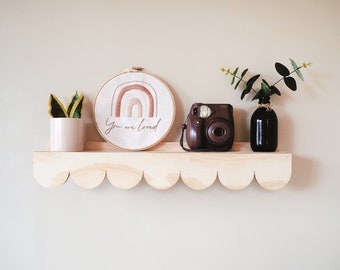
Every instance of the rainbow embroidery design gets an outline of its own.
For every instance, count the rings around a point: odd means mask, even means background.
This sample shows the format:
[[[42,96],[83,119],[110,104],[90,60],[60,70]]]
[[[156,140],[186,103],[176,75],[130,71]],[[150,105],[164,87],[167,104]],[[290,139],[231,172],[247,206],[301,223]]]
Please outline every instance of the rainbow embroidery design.
[[[155,91],[152,86],[146,83],[140,82],[133,82],[129,83],[124,83],[118,86],[115,91],[112,100],[112,106],[111,115],[114,115],[116,117],[134,117],[132,116],[140,117],[157,117],[157,95]]]
[[[94,110],[96,127],[102,137],[107,141],[119,147],[128,149],[139,150],[147,149],[161,141],[168,133],[173,123],[175,112],[175,106],[172,94],[164,82],[148,74],[140,72],[129,72],[118,75],[107,82],[101,89],[97,97]]]

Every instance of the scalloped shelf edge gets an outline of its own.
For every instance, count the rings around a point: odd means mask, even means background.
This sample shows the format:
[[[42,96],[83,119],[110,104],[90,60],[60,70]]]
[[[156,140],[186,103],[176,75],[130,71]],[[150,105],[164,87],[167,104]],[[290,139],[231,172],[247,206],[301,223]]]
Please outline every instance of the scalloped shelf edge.
[[[211,186],[215,181],[219,181],[226,188],[232,190],[240,190],[245,188],[255,179],[262,188],[270,190],[276,190],[284,187],[290,181],[292,165],[292,154],[280,152],[252,152],[249,147],[249,143],[235,142],[231,151],[227,152],[186,152],[181,149],[178,142],[172,142],[162,143],[147,151],[124,151],[104,142],[86,142],[85,152],[59,152],[37,151],[33,152],[33,174],[37,182],[42,186],[48,188],[56,188],[64,184],[68,179],[72,179],[78,186],[87,189],[97,188],[106,178],[114,186],[121,189],[129,189],[135,187],[144,179],[152,188],[163,190],[173,187],[178,181],[182,181],[188,187],[195,190],[202,190]]]

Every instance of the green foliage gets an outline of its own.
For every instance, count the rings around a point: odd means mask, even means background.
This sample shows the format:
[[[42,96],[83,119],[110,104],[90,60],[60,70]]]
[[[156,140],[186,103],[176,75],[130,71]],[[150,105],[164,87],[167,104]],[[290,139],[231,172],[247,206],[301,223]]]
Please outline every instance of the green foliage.
[[[278,62],[275,63],[275,69],[278,74],[282,76],[278,81],[271,85],[266,81],[262,78],[261,84],[261,88],[255,91],[254,85],[259,78],[260,78],[260,74],[255,75],[246,80],[245,77],[249,69],[244,69],[240,75],[238,75],[239,67],[237,67],[232,73],[229,67],[228,69],[222,68],[221,70],[225,75],[229,75],[232,77],[231,81],[231,85],[235,85],[233,89],[237,89],[240,85],[241,81],[244,85],[241,95],[241,100],[243,100],[245,96],[252,92],[254,93],[252,100],[259,99],[262,97],[266,97],[270,96],[274,94],[281,96],[281,92],[279,90],[276,86],[282,80],[288,88],[293,91],[297,91],[297,84],[295,79],[291,75],[295,73],[303,82],[304,78],[300,70],[302,67],[306,68],[312,64],[310,62],[304,63],[300,66],[297,65],[293,59],[289,59],[293,70],[291,71],[284,65]]]
[[[300,69],[297,65],[293,59],[289,58],[290,61],[292,66],[296,73],[303,82],[304,80],[304,78],[301,72],[300,73]],[[304,67],[308,67],[306,66],[309,65],[311,65],[311,63],[307,63],[307,65],[304,62],[302,66]]]
[[[67,117],[67,113],[64,107],[57,97],[55,95],[51,94],[50,96],[49,103],[49,113],[52,117],[56,118]]]
[[[84,97],[83,95],[78,95],[78,94],[77,90],[76,92],[72,97],[66,108],[64,106],[57,97],[53,94],[50,95],[48,111],[50,115],[54,118],[81,118],[81,114],[83,105]]]

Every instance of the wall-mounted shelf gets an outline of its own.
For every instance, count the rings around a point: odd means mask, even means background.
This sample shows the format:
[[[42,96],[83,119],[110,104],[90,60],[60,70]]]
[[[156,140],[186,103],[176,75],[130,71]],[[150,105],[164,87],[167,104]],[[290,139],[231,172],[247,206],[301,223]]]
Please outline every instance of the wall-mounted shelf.
[[[162,190],[170,188],[176,184],[180,179],[190,188],[197,190],[206,189],[216,181],[220,181],[222,185],[231,190],[239,190],[245,188],[255,179],[264,189],[275,190],[283,187],[290,181],[292,161],[292,154],[279,152],[264,153],[252,152],[249,147],[249,143],[235,142],[231,151],[227,152],[186,152],[181,149],[178,142],[162,143],[147,151],[122,151],[104,142],[88,142],[85,146],[85,152],[57,152],[39,151],[33,152],[33,169],[34,177],[41,186],[48,188],[55,188],[61,186],[70,178],[79,186],[88,189],[94,188],[101,184],[106,177],[113,186],[123,189],[129,189],[134,187],[143,179],[154,188]]]

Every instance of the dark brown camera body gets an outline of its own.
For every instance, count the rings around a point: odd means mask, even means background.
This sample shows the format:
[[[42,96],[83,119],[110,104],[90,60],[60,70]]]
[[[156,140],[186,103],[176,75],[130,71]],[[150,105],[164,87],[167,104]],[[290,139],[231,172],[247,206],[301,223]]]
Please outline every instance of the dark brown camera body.
[[[230,104],[214,104],[194,103],[192,106],[187,118],[187,127],[186,138],[188,146],[193,150],[204,149],[215,151],[227,151],[231,149],[234,139],[234,131],[233,108]]]

